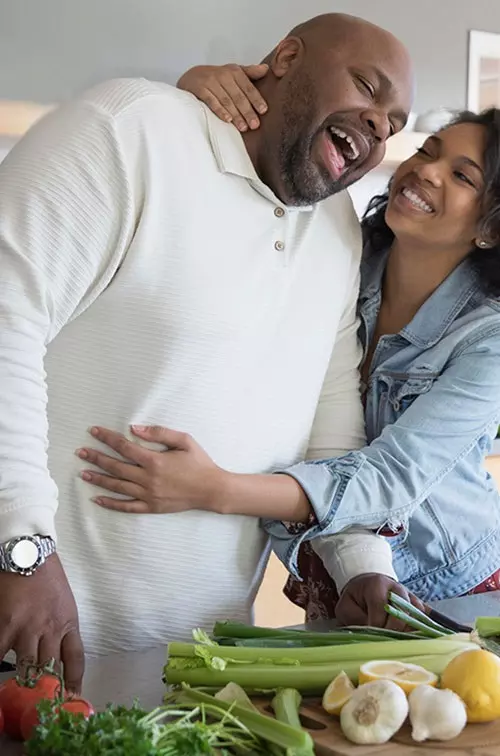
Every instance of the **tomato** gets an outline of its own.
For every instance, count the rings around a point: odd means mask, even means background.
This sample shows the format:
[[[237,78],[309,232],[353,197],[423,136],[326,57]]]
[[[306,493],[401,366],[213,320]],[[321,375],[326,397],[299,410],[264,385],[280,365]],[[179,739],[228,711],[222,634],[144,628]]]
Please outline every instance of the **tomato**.
[[[50,675],[42,675],[38,680],[34,681],[30,686],[19,684],[14,677],[0,684],[0,709],[3,713],[4,731],[12,738],[19,739],[21,735],[20,722],[25,709],[29,706],[37,703],[43,699],[54,699],[60,691],[60,683],[57,677]]]
[[[34,730],[39,723],[39,720],[37,707],[38,703],[31,703],[25,710],[21,717],[20,728],[23,740],[28,740],[32,735]],[[85,719],[89,719],[95,712],[91,704],[84,699],[78,698],[72,698],[66,700],[59,706],[57,710],[63,709],[73,714],[82,714]]]

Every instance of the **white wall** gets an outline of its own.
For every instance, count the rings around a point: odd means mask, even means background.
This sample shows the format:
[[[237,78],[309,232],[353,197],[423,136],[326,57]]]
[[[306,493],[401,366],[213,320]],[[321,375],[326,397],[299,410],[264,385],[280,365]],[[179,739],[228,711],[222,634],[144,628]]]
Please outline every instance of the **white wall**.
[[[290,27],[307,17],[334,10],[360,15],[386,26],[407,42],[416,64],[419,84],[417,108],[421,111],[438,106],[461,107],[465,104],[467,31],[472,28],[500,31],[500,3],[495,0],[350,0],[240,0],[0,0],[0,98],[32,99],[44,102],[58,101],[98,80],[118,75],[143,75],[175,81],[183,70],[195,63],[237,61],[248,62],[260,59]]]

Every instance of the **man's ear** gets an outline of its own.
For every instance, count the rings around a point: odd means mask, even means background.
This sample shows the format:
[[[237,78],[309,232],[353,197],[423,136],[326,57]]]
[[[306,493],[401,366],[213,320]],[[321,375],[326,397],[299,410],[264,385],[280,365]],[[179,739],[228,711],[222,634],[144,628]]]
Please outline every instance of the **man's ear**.
[[[302,40],[297,37],[288,37],[281,41],[275,50],[269,63],[271,72],[278,78],[282,78],[301,57],[303,53],[304,46]]]

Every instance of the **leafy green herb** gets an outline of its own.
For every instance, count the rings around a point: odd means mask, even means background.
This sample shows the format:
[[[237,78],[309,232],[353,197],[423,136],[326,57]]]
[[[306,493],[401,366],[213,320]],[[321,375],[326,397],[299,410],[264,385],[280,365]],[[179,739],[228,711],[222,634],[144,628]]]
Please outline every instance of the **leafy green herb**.
[[[226,708],[221,708],[212,696],[201,702],[196,701],[179,700],[180,692],[174,695],[174,703],[163,706],[148,714],[137,704],[130,708],[111,706],[86,720],[81,714],[76,714],[57,708],[57,702],[45,701],[38,706],[40,723],[33,736],[25,745],[26,756],[217,756],[223,756],[235,753],[248,755],[268,753],[261,739]]]
[[[150,734],[143,724],[146,713],[137,704],[129,709],[125,707],[109,707],[104,711],[94,715],[86,721],[81,714],[74,714],[63,709],[57,711],[52,701],[43,701],[39,706],[39,715],[40,723],[33,736],[25,745],[25,751],[28,756],[103,756],[161,756],[161,752],[156,746]]]

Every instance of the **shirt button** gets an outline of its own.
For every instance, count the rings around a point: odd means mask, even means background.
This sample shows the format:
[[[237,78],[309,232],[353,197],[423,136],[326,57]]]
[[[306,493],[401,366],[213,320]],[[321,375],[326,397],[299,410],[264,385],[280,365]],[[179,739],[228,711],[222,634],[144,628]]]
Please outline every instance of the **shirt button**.
[[[285,248],[285,244],[281,241],[276,241],[274,246],[277,251],[283,251]]]
[[[279,218],[283,217],[285,213],[284,209],[280,207],[276,207],[274,211],[275,216]]]

